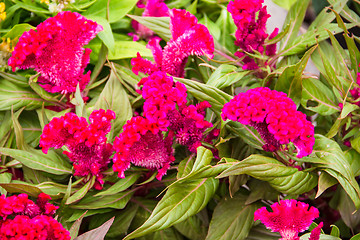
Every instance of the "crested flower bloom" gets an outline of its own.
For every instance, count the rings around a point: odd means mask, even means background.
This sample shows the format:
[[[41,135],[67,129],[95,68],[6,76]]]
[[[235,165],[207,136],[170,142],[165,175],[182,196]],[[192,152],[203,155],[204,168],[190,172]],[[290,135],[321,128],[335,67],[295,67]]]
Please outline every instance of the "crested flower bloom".
[[[147,119],[139,116],[131,118],[123,127],[123,131],[119,136],[115,138],[114,144],[114,148],[116,152],[113,159],[114,163],[113,168],[118,174],[120,178],[125,178],[124,171],[128,169],[131,163],[137,166],[145,167],[145,168],[158,171],[156,178],[160,181],[169,168],[171,163],[175,160],[172,147],[172,137],[170,136],[164,138],[163,134],[159,127],[156,123],[151,122]]]
[[[44,127],[40,142],[40,146],[45,154],[50,147],[57,149],[65,145],[69,150],[64,152],[74,164],[75,175],[77,176],[88,177],[84,180],[89,180],[92,176],[96,176],[95,188],[100,190],[103,183],[103,177],[102,172],[106,169],[113,151],[112,145],[108,143],[106,135],[110,132],[111,126],[110,120],[115,119],[115,113],[111,110],[107,110],[99,109],[92,112],[89,117],[90,125],[84,117],[79,117],[73,113],[68,113],[59,118],[54,118]]]
[[[182,145],[187,146],[190,151],[195,152],[197,147],[201,145],[201,141],[205,138],[204,133],[206,129],[212,127],[211,123],[205,120],[205,109],[212,106],[206,101],[200,103],[196,106],[192,105],[187,106],[187,90],[184,84],[178,82],[174,83],[172,76],[168,76],[163,72],[156,72],[147,77],[143,78],[138,85],[142,86],[141,94],[145,100],[144,105],[144,115],[148,120],[157,124],[162,131],[167,131],[169,130],[173,132],[177,142]]]
[[[145,8],[144,12],[142,14],[143,17],[165,17],[169,16],[169,9],[165,3],[164,4],[164,0],[147,0],[145,6],[142,2],[138,2],[137,6],[141,8]],[[138,41],[140,39],[150,39],[154,34],[154,32],[145,26],[141,24],[134,20],[132,20],[131,24],[135,31],[135,33],[131,33],[128,35],[132,36],[134,41]]]
[[[48,195],[41,193],[38,198],[36,203],[29,199],[27,194],[14,195],[6,198],[4,194],[0,196],[0,216],[2,217],[0,221],[0,239],[4,239],[41,240],[71,240],[70,234],[62,225],[53,218],[57,207],[47,202],[51,199]]]
[[[137,74],[139,71],[148,74],[150,74],[156,71],[162,71],[177,77],[184,77],[184,70],[187,60],[190,55],[205,55],[211,58],[213,57],[214,47],[214,41],[207,28],[203,25],[197,23],[197,17],[184,10],[174,9],[170,11],[170,30],[172,35],[172,39],[167,44],[163,50],[160,44],[160,38],[155,37],[150,40],[147,46],[152,52],[154,57],[155,63],[141,57],[139,53],[137,54],[137,58],[133,58],[131,62],[133,66],[133,72]]]
[[[297,157],[301,158],[311,154],[315,140],[314,135],[314,127],[311,122],[306,119],[306,115],[296,110],[296,104],[284,93],[273,90],[263,87],[251,89],[244,93],[241,93],[234,97],[229,103],[225,104],[222,113],[222,118],[225,120],[229,119],[233,121],[237,121],[245,125],[250,125],[256,129],[266,143],[262,148],[266,151],[275,151],[279,149],[281,144],[287,144],[293,142],[298,152]]]
[[[228,11],[232,14],[232,17],[237,28],[235,35],[236,38],[235,45],[239,46],[240,50],[250,53],[254,53],[255,50],[260,53],[264,53],[264,44],[266,39],[269,36],[266,32],[266,24],[267,20],[270,16],[267,12],[266,6],[262,6],[264,0],[255,0],[251,1],[245,0],[234,0],[230,1],[227,7]],[[239,57],[244,57],[243,60],[244,64],[243,69],[257,69],[258,67],[257,63],[251,57],[247,56],[242,52],[236,52],[235,55]],[[276,44],[266,46],[266,55],[270,56],[276,54]],[[269,39],[274,38],[278,32],[277,27],[270,36]]]
[[[35,30],[31,30],[22,34],[7,64],[15,71],[16,68],[25,69],[33,68],[40,73],[38,82],[46,91],[51,92],[71,93],[76,91],[77,83],[82,91],[90,81],[90,71],[83,75],[85,68],[89,62],[91,50],[82,47],[90,42],[89,41],[95,37],[97,33],[103,29],[102,26],[93,21],[87,19],[78,13],[68,12],[62,12],[53,17],[49,18],[45,21],[37,26]]]
[[[269,212],[265,206],[255,211],[254,216],[254,220],[260,220],[267,228],[272,230],[272,232],[279,232],[282,237],[280,240],[299,240],[298,234],[308,229],[312,222],[315,218],[319,217],[319,211],[315,207],[311,207],[307,204],[292,199],[290,200],[280,200],[280,203],[275,203],[271,206],[272,212]],[[312,240],[318,240],[320,235],[320,229],[322,225],[321,223],[318,228],[314,229],[311,235],[313,237]]]

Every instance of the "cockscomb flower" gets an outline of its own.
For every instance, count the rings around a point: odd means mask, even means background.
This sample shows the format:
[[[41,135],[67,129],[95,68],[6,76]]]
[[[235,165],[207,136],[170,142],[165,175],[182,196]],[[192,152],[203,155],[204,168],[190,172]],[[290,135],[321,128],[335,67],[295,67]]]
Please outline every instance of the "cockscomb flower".
[[[299,240],[298,234],[308,229],[312,222],[315,218],[319,217],[319,211],[315,207],[311,207],[307,204],[292,199],[290,200],[280,200],[280,203],[275,203],[271,206],[272,212],[269,212],[265,206],[255,211],[254,216],[254,220],[260,220],[267,228],[272,230],[272,232],[279,232],[282,237],[281,240]],[[315,238],[315,235],[320,235],[320,231],[318,234],[319,229],[314,232],[313,237],[314,240],[320,238]]]
[[[200,103],[196,106],[192,105],[187,106],[187,90],[184,84],[177,82],[175,84],[172,77],[163,72],[156,72],[147,77],[143,78],[138,85],[142,87],[141,94],[145,100],[144,105],[144,117],[150,121],[156,123],[162,131],[166,131],[171,130],[174,134],[176,141],[180,144],[188,147],[190,151],[195,152],[197,147],[201,145],[201,141],[205,138],[204,131],[213,125],[204,119],[205,117],[205,109],[212,106],[206,101]]]
[[[123,127],[123,131],[119,136],[115,138],[114,144],[114,148],[116,152],[113,159],[114,163],[113,167],[114,171],[118,172],[118,175],[121,179],[125,177],[124,171],[128,169],[131,163],[137,166],[145,167],[145,168],[159,171],[156,177],[159,181],[165,175],[171,164],[175,159],[173,155],[172,142],[172,136],[165,137],[157,124],[149,121],[149,120],[140,116],[136,116],[129,120]]]
[[[40,146],[45,154],[51,146],[56,149],[66,146],[69,150],[64,152],[74,164],[75,176],[88,177],[84,180],[89,180],[92,176],[96,176],[95,188],[100,190],[103,183],[103,177],[102,172],[107,169],[113,150],[112,145],[108,143],[106,135],[110,132],[111,126],[111,120],[115,118],[115,113],[111,110],[107,110],[99,109],[92,112],[89,117],[90,125],[84,117],[79,117],[73,113],[68,113],[59,118],[54,118],[44,127],[40,142]]]
[[[68,93],[75,92],[78,83],[82,91],[90,81],[90,71],[83,75],[85,68],[89,62],[91,50],[82,47],[90,42],[89,41],[95,37],[97,33],[103,29],[102,26],[93,21],[87,19],[78,13],[74,12],[62,12],[53,17],[49,18],[37,26],[35,30],[32,29],[21,36],[7,64],[12,67],[14,72],[16,68],[25,69],[33,68],[40,73],[38,82],[46,91],[54,93],[55,92]]]
[[[164,0],[147,0],[147,1],[145,5],[141,2],[137,6],[141,8],[145,8],[144,12],[142,14],[143,17],[165,17],[169,16],[169,9],[165,3],[164,4]],[[134,20],[132,20],[131,24],[135,31],[135,33],[131,33],[128,35],[132,36],[134,41],[138,41],[140,39],[147,39],[151,38],[154,34],[154,32],[145,26],[141,24]]]
[[[184,77],[184,70],[187,60],[190,55],[205,55],[211,58],[213,57],[214,47],[214,41],[207,28],[203,25],[197,23],[197,17],[184,10],[174,9],[170,11],[170,30],[172,35],[172,39],[167,44],[163,50],[160,44],[160,38],[155,37],[150,40],[147,46],[152,52],[154,57],[155,63],[142,58],[138,52],[137,58],[133,58],[131,62],[133,66],[133,72],[137,74],[139,71],[148,74],[150,74],[156,71],[163,71],[171,75],[178,77]]]
[[[234,0],[229,2],[227,9],[231,14],[235,24],[237,28],[235,35],[236,38],[235,45],[239,46],[240,50],[250,53],[254,53],[254,51],[260,52],[262,54],[264,51],[264,44],[266,39],[269,36],[266,32],[266,24],[267,20],[270,16],[267,12],[266,6],[262,6],[264,0],[255,0],[251,1],[245,0]],[[257,63],[251,57],[247,56],[242,52],[236,52],[235,55],[239,57],[244,57],[243,60],[244,64],[243,69],[254,69],[258,68]],[[270,56],[275,54],[276,50],[276,44],[267,46],[266,51],[266,55]],[[268,39],[271,39],[277,35],[278,30],[277,27]]]
[[[5,195],[0,195],[0,239],[44,240],[71,240],[70,234],[62,225],[53,218],[54,213],[58,207],[53,205],[48,202],[51,198],[48,194],[40,193],[36,202],[36,203],[29,199],[27,194],[22,194],[5,197]]]
[[[256,129],[266,143],[262,148],[266,151],[274,151],[279,150],[280,145],[292,142],[298,150],[297,157],[301,158],[311,154],[315,140],[314,135],[314,126],[306,119],[306,115],[296,110],[296,104],[284,93],[280,92],[263,87],[251,89],[244,93],[241,93],[234,97],[230,102],[225,104],[222,110],[222,118],[225,120],[229,119],[233,121],[237,121],[245,125],[250,125]]]

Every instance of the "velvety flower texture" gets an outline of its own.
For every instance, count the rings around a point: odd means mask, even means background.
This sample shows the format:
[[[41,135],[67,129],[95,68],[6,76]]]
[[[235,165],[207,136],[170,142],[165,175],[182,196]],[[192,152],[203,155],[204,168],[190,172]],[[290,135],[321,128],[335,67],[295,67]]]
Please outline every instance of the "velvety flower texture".
[[[280,203],[275,203],[271,206],[272,212],[267,211],[266,207],[263,207],[255,211],[254,216],[254,220],[260,220],[267,228],[272,230],[272,232],[279,232],[282,236],[281,240],[299,240],[298,234],[308,229],[312,222],[315,218],[319,217],[319,211],[315,207],[311,207],[307,204],[292,199],[290,200],[280,200]],[[314,232],[313,237],[314,240],[320,238],[315,238],[318,233],[320,236],[320,232],[316,233],[319,229]]]
[[[286,144],[292,141],[298,150],[297,157],[301,158],[311,154],[315,140],[314,135],[314,126],[306,119],[306,115],[296,110],[296,104],[284,93],[273,90],[263,87],[251,89],[244,93],[241,93],[234,97],[229,103],[225,104],[222,113],[222,118],[225,120],[229,119],[247,125],[254,127],[259,133],[266,144],[262,147],[266,151],[275,151],[279,149],[281,144]]]
[[[53,218],[55,211],[58,207],[53,205],[48,202],[51,198],[47,194],[41,193],[38,198],[36,203],[29,199],[27,194],[21,194],[17,196],[16,195],[6,198],[4,194],[0,196],[0,215],[2,218],[0,221],[0,239],[9,240],[17,239],[26,240],[71,240],[70,234],[62,225]]]
[[[165,17],[169,16],[169,9],[163,0],[147,0],[146,5],[144,5],[141,1],[140,3],[142,4],[137,4],[137,6],[141,8],[145,8],[144,12],[142,14],[143,17]],[[135,31],[135,33],[131,33],[128,35],[132,36],[134,41],[138,41],[140,39],[147,39],[151,38],[154,34],[154,32],[145,26],[141,24],[134,20],[132,20],[131,24]]]
[[[54,17],[49,18],[37,26],[36,30],[31,30],[24,33],[20,38],[8,62],[9,66],[15,71],[16,67],[23,69],[33,68],[40,73],[38,82],[46,91],[53,92],[70,93],[75,91],[78,83],[82,91],[90,80],[90,71],[83,75],[86,66],[90,60],[90,49],[84,49],[83,46],[89,43],[89,41],[95,37],[97,33],[103,29],[102,26],[93,21],[87,19],[78,13],[68,12],[61,12]]]
[[[164,137],[162,132],[157,124],[149,121],[148,119],[147,119],[140,116],[131,118],[123,127],[123,131],[119,136],[115,138],[114,144],[114,148],[116,152],[113,159],[114,163],[113,167],[114,171],[118,172],[118,176],[121,178],[125,178],[124,171],[130,167],[130,163],[139,166],[158,171],[156,178],[161,181],[163,175],[165,175],[170,165],[175,159],[173,155],[172,142],[172,136]]]
[[[204,138],[204,133],[206,129],[212,127],[211,123],[205,120],[205,109],[212,106],[206,101],[200,103],[197,105],[191,105],[187,106],[187,90],[184,84],[178,82],[174,83],[172,76],[168,76],[163,72],[156,72],[147,77],[143,78],[139,83],[142,88],[141,94],[145,100],[144,105],[144,116],[152,122],[156,123],[162,131],[172,131],[177,142],[182,145],[187,146],[190,151],[195,152],[197,147],[201,146],[201,142]]]
[[[54,118],[44,127],[40,142],[43,152],[46,153],[51,146],[57,149],[65,145],[69,150],[64,152],[74,164],[75,175],[77,176],[88,177],[84,180],[89,180],[92,176],[96,176],[95,189],[102,189],[103,179],[102,171],[107,170],[107,166],[110,161],[109,159],[114,151],[111,144],[107,143],[107,139],[106,135],[110,132],[111,126],[111,120],[115,118],[115,113],[111,110],[107,110],[99,109],[92,112],[89,117],[90,125],[84,117],[79,117],[73,113],[68,113],[59,118]]]
[[[141,57],[139,53],[137,54],[137,58],[133,58],[131,62],[133,66],[133,72],[137,74],[139,71],[148,74],[150,74],[156,71],[163,71],[171,75],[178,77],[184,77],[184,70],[187,60],[190,55],[205,55],[211,58],[213,57],[214,47],[214,41],[207,28],[203,25],[197,23],[197,17],[184,10],[174,9],[170,11],[170,30],[172,35],[172,39],[167,44],[163,50],[160,45],[160,38],[155,37],[150,40],[147,46],[152,51],[155,61],[155,63]]]
[[[262,6],[264,0],[254,0],[250,1],[246,0],[234,0],[230,1],[227,7],[228,11],[232,14],[232,17],[237,28],[235,35],[236,39],[235,44],[237,46],[243,51],[251,53],[254,53],[254,50],[259,52],[262,54],[264,51],[264,43],[267,37],[269,36],[266,32],[266,24],[267,20],[270,16],[267,12],[266,6]],[[239,57],[244,57],[243,61],[244,63],[243,69],[254,69],[258,68],[257,63],[251,57],[247,56],[242,52],[236,52],[235,55]],[[266,55],[270,56],[276,54],[276,44],[266,46]],[[277,35],[278,29],[276,28],[270,36],[269,39],[271,39]]]

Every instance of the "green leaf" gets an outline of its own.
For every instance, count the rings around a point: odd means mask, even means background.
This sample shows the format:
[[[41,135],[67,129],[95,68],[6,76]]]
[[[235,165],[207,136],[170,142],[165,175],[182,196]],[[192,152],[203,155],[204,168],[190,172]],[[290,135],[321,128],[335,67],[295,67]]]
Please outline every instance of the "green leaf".
[[[360,191],[358,183],[355,179],[353,170],[352,170],[348,159],[346,158],[344,153],[336,142],[321,135],[315,135],[315,143],[313,152],[315,153],[315,157],[306,157],[301,160],[312,162],[316,166],[320,168],[327,173],[333,177],[337,179],[354,203],[357,209],[360,208]]]
[[[114,217],[112,218],[99,227],[95,229],[85,233],[75,238],[74,240],[103,240],[106,234],[110,228],[114,220]]]
[[[334,94],[327,86],[320,81],[316,79],[312,78],[304,78],[302,81],[302,94],[301,105],[305,108],[312,111],[316,112],[322,115],[330,115],[340,111],[340,108],[337,106]],[[309,101],[313,101],[318,104],[315,106],[308,105]]]
[[[9,110],[14,109],[12,110],[17,110],[25,106],[28,111],[33,109],[40,108],[43,104],[43,99],[41,98],[28,87],[22,87],[13,83],[9,81],[0,81],[0,111]]]
[[[337,206],[337,210],[340,212],[341,218],[348,227],[353,230],[360,224],[360,213],[355,207],[353,202],[349,196],[345,193],[344,189],[340,188],[337,193],[336,193],[339,198]]]
[[[17,0],[13,0],[14,4],[15,2],[17,6],[24,9],[34,13],[43,14],[50,14],[49,10],[35,6],[37,4],[29,4],[22,2],[21,2]]]
[[[338,27],[338,25],[334,23],[330,23],[323,26],[319,29],[315,29],[310,31],[308,31],[302,35],[301,35],[294,39],[292,43],[287,45],[279,54],[280,55],[286,56],[301,53],[305,51],[310,47],[328,38],[328,34],[327,30],[331,31],[334,35],[335,34],[342,32],[342,29]],[[346,27],[349,29],[355,26],[355,24],[346,24]]]
[[[346,102],[341,112],[340,118],[342,119],[348,116],[348,114],[349,114],[355,110],[359,109],[359,105],[358,107],[357,105]]]
[[[318,186],[318,190],[315,198],[318,198],[325,190],[334,185],[338,183],[337,179],[333,177],[327,173],[322,171],[319,177]]]
[[[229,177],[227,176],[246,174],[251,176],[262,181],[266,181],[276,190],[283,193],[288,194],[301,194],[307,192],[311,190],[316,186],[317,182],[317,178],[316,174],[311,173],[299,170],[295,168],[286,166],[274,159],[260,155],[253,154],[247,158],[239,162],[226,170],[217,177],[218,178]]]
[[[289,10],[294,3],[295,5],[296,0],[272,0],[274,3],[283,8],[287,10]]]
[[[3,173],[1,173],[0,176],[0,183],[10,183],[12,179],[12,174],[7,172]],[[4,188],[0,187],[0,194],[3,195],[4,193],[4,196],[7,192]]]
[[[137,2],[136,0],[98,0],[86,11],[82,13],[85,17],[90,16],[96,16],[101,17],[108,20],[110,23],[114,23],[122,18],[134,7]],[[109,16],[107,16],[107,15],[107,10],[109,14]]]
[[[98,193],[99,194],[94,195],[95,197],[98,196],[112,195],[123,191],[127,189],[127,188],[131,186],[139,179],[141,175],[138,173],[133,173],[135,174],[127,175],[126,176],[126,177],[118,181],[113,185],[109,188]]]
[[[72,174],[71,165],[67,164],[65,165],[63,161],[60,161],[60,159],[55,152],[50,152],[47,154],[42,153],[42,151],[33,149],[31,152],[27,151],[7,148],[0,148],[0,153],[4,155],[9,156],[17,160],[26,166],[33,169],[39,170],[57,175]]]
[[[39,194],[43,192],[37,187],[25,182],[18,181],[14,181],[11,183],[0,183],[0,187],[4,188],[7,192],[12,193],[25,193],[33,197],[38,197]]]
[[[86,213],[86,212],[84,213],[74,222],[69,231],[71,239],[72,240],[77,237],[79,232],[80,226],[84,217]]]
[[[153,56],[150,50],[148,49],[142,44],[138,42],[132,41],[115,41],[114,50],[114,51],[109,53],[108,58],[110,60],[115,60],[127,58],[134,58],[136,57],[138,52],[140,53],[142,57],[153,57]]]
[[[283,29],[285,29],[288,24],[290,25],[289,30],[286,37],[281,40],[280,44],[280,49],[285,48],[290,45],[292,45],[292,43],[297,36],[304,19],[307,8],[309,4],[310,0],[297,0],[295,4],[290,8],[289,13],[288,13],[284,22]],[[280,1],[283,2],[285,1]]]
[[[257,203],[246,205],[245,203],[247,196],[240,195],[236,195],[232,198],[226,197],[218,204],[214,210],[208,233],[206,240],[242,240],[246,238],[252,227],[254,223],[254,213],[257,209],[261,207],[261,204]]]
[[[103,27],[103,31],[100,31],[97,35],[107,47],[108,48],[110,53],[114,51],[115,47],[115,42],[111,27],[108,21],[103,17],[96,15],[88,15],[86,17],[96,22],[102,26]]]
[[[131,104],[130,104],[128,96],[121,83],[120,84],[120,79],[118,75],[112,69],[109,79],[106,84],[97,101],[95,104],[95,109],[110,109],[114,111],[116,115],[116,119],[112,123],[111,135],[109,139],[113,140],[119,133],[126,121],[130,119],[133,115],[132,110]]]
[[[33,26],[26,23],[21,23],[23,24],[18,24],[13,27],[10,31],[3,36],[2,37],[2,38],[7,39],[7,38],[14,39],[20,36],[25,32],[30,30],[31,29],[36,29]]]
[[[125,237],[124,240],[133,239],[157,231],[165,229],[186,219],[189,217],[194,215],[204,208],[215,192],[218,186],[218,181],[212,178],[204,179],[184,182],[174,185],[168,189],[166,193],[156,206],[151,215],[145,223],[134,231]]]
[[[115,216],[115,220],[113,224],[109,230],[106,236],[109,237],[119,237],[117,236],[123,235],[127,233],[130,225],[138,209],[138,205],[133,205],[121,211]],[[113,215],[114,213],[112,212],[108,215]]]
[[[311,55],[317,46],[314,46],[306,52],[300,61],[295,65],[287,67],[285,69],[278,79],[275,86],[275,90],[280,91],[287,93],[289,98],[291,98],[298,106],[301,100],[302,88],[302,75],[304,70]]]
[[[206,84],[221,89],[225,88],[239,81],[248,73],[250,73],[247,71],[243,71],[239,72],[235,71],[238,69],[237,67],[232,65],[222,64],[214,71],[208,80]]]
[[[173,78],[177,81],[182,83],[186,86],[189,93],[190,93],[196,98],[200,101],[208,101],[211,105],[211,109],[220,116],[220,114],[224,104],[228,102],[232,99],[232,96],[231,96],[215,87],[200,83],[199,82],[187,79],[179,78]]]
[[[271,232],[271,230],[264,228],[266,227],[262,224],[260,224],[252,228],[248,236],[245,240],[277,240],[282,237],[280,235],[280,234],[276,232]]]
[[[132,15],[127,15],[131,18],[135,20],[141,24],[145,26],[156,33],[158,35],[165,41],[169,41],[172,37],[171,38],[170,25],[170,18],[168,17],[143,17]]]
[[[207,227],[202,224],[202,222],[198,216],[199,215],[194,215],[179,223],[173,226],[178,231],[183,235],[189,239],[205,239],[207,230]]]
[[[67,199],[65,204],[69,205],[82,199],[92,187],[94,185],[95,181],[95,176],[93,176],[82,188],[77,191]]]
[[[108,208],[123,209],[129,201],[132,196],[134,192],[134,190],[129,190],[131,191],[127,191],[111,195],[97,197],[89,195],[84,198],[79,202],[75,205],[71,205],[70,207],[76,209],[95,209]]]
[[[332,228],[331,231],[330,235],[336,237],[340,237],[340,232],[339,228],[335,225],[331,225]]]
[[[350,239],[351,240],[360,240],[360,233],[358,234],[357,234]]]
[[[316,18],[311,24],[308,29],[309,30],[313,30],[322,26],[330,23],[335,19],[335,15],[327,8],[324,8],[317,16]],[[346,7],[348,0],[329,0],[328,2],[332,5],[331,7],[334,11],[339,12],[341,12],[344,7]]]

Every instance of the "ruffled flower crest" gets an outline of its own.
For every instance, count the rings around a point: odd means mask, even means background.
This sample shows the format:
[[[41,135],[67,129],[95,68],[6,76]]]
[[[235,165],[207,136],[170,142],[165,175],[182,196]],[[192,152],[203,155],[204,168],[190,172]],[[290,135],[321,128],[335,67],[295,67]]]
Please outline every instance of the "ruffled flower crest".
[[[144,12],[142,14],[143,17],[165,17],[169,16],[169,9],[163,0],[147,0],[145,5],[141,2],[136,5],[140,8],[145,8]],[[152,30],[134,20],[132,20],[131,24],[135,31],[135,33],[131,33],[128,35],[132,36],[134,41],[137,41],[141,39],[150,39],[153,37],[154,33]]]
[[[255,211],[254,216],[254,220],[260,220],[267,228],[272,230],[272,232],[279,232],[282,237],[281,240],[299,240],[298,234],[308,229],[312,222],[315,218],[319,217],[319,211],[315,207],[311,207],[307,204],[292,199],[290,200],[281,200],[280,203],[275,203],[271,206],[272,212],[269,212],[265,206]],[[313,240],[318,240],[320,235],[320,229],[322,225],[320,223],[319,227],[314,229],[311,235]]]
[[[32,240],[36,239],[43,240],[71,240],[70,234],[62,225],[53,218],[54,213],[58,207],[53,205],[48,202],[51,199],[49,195],[42,193],[38,197],[36,203],[29,199],[27,194],[21,194],[8,197],[4,195],[0,195],[0,239],[13,239]]]
[[[155,61],[155,63],[141,57],[138,52],[137,57],[132,59],[131,63],[133,66],[133,72],[137,74],[139,71],[148,74],[154,73],[156,71],[163,71],[175,77],[184,77],[184,70],[187,60],[190,55],[196,55],[198,56],[205,55],[211,58],[213,57],[214,47],[214,43],[213,38],[205,26],[197,23],[196,17],[185,10],[173,9],[170,13],[170,30],[172,35],[172,39],[167,44],[164,49],[161,48],[160,44],[160,38],[152,38],[149,42],[147,46],[152,51]]]
[[[113,151],[112,145],[108,143],[106,135],[110,132],[111,126],[110,120],[115,119],[115,114],[113,111],[100,109],[101,110],[94,110],[89,117],[90,125],[84,117],[79,117],[72,113],[68,113],[59,118],[54,118],[44,127],[40,142],[40,146],[45,154],[50,147],[57,149],[65,145],[69,150],[64,152],[74,164],[75,175],[89,178],[92,176],[96,176],[95,188],[100,189],[103,182],[103,177],[102,172],[106,169]]]
[[[113,159],[114,163],[113,167],[114,171],[118,172],[118,176],[121,178],[125,178],[124,171],[130,167],[130,163],[139,166],[158,171],[156,178],[160,181],[169,168],[171,163],[175,160],[172,147],[172,137],[170,136],[164,138],[163,133],[157,124],[149,121],[148,119],[139,116],[131,119],[123,126],[123,131],[119,136],[115,138],[114,144],[114,148],[116,152]]]
[[[267,12],[266,6],[262,6],[264,0],[254,0],[250,1],[246,0],[234,0],[229,2],[227,8],[229,13],[230,12],[237,28],[235,35],[236,38],[235,45],[239,46],[240,50],[250,53],[254,53],[256,51],[263,54],[265,49],[264,45],[266,38],[273,39],[278,33],[277,27],[270,36],[266,32],[266,24],[267,20],[270,16]],[[235,55],[243,59],[244,64],[243,69],[248,69],[250,70],[259,68],[254,59],[248,56],[243,52],[236,52]],[[273,56],[276,52],[276,44],[273,44],[266,47],[266,51],[265,52],[267,56]]]
[[[306,119],[306,115],[296,110],[296,104],[284,93],[262,87],[251,89],[244,93],[241,93],[234,97],[230,102],[225,104],[222,110],[222,118],[225,120],[229,119],[233,121],[237,121],[245,125],[250,125],[256,129],[266,143],[262,148],[266,151],[274,151],[278,150],[282,144],[287,144],[293,142],[298,152],[296,157],[301,158],[311,154],[315,141],[314,134],[314,127],[311,122]]]
[[[97,33],[103,30],[102,26],[93,21],[87,19],[78,13],[74,12],[61,12],[54,17],[49,18],[37,26],[36,30],[31,30],[24,33],[20,38],[7,64],[12,67],[13,71],[17,68],[24,69],[33,68],[40,73],[38,80],[39,84],[48,92],[53,92],[68,93],[75,92],[78,83],[82,91],[90,81],[90,71],[83,75],[85,68],[89,62],[91,50],[82,47],[90,42],[89,41],[95,37]]]

